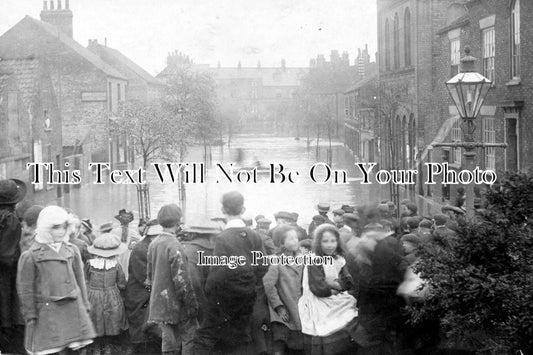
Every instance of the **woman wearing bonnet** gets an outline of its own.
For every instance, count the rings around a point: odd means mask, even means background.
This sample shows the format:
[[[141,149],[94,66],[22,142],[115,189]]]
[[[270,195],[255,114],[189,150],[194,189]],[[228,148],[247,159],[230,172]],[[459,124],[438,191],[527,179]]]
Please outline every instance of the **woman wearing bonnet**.
[[[68,242],[69,235],[74,227],[75,222],[62,207],[55,206],[48,206],[41,211],[38,218],[34,245],[22,254],[18,265],[17,288],[20,299],[22,311],[26,325],[25,340],[25,347],[29,354],[45,355],[58,352],[66,348],[76,350],[92,343],[95,333],[89,314],[90,307],[85,284],[84,270],[79,250],[76,246]]]

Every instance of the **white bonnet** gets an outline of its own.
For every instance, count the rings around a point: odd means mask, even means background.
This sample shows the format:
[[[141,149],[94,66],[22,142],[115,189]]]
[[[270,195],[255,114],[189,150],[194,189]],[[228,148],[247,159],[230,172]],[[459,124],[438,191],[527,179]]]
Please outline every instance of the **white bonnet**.
[[[69,235],[69,230],[71,230],[73,226],[75,221],[73,217],[68,214],[64,209],[58,206],[46,206],[41,212],[38,217],[36,226],[37,241],[43,243],[48,243],[52,241],[51,237],[49,232],[54,225],[60,225],[68,222],[67,231],[65,237],[65,241],[68,241]]]

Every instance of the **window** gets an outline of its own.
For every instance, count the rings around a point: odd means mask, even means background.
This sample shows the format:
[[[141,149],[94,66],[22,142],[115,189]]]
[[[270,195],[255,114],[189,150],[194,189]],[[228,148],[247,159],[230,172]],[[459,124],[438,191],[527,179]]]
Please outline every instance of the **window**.
[[[0,179],[4,180],[8,178],[7,175],[7,170],[6,163],[0,163]],[[24,171],[26,169],[25,165],[24,167]]]
[[[394,20],[394,30],[393,28],[394,34],[393,32],[394,38],[394,68],[396,69],[400,67],[400,58],[399,29],[399,20],[398,13],[395,13]]]
[[[386,19],[384,33],[385,31],[385,68],[386,70],[390,70],[390,28],[388,19]]]
[[[516,79],[520,78],[520,57],[521,53],[520,44],[520,0],[515,0],[512,4],[511,11],[511,70],[512,78]]]
[[[33,152],[33,161],[36,163],[41,163],[43,162],[42,141],[40,140],[36,140],[34,141]],[[39,191],[43,190],[44,186],[43,181],[45,175],[46,177],[45,173],[41,173],[43,174],[39,177],[39,183],[33,184],[34,190],[35,191]]]
[[[10,138],[14,138],[19,136],[18,127],[19,116],[18,115],[18,99],[19,97],[17,91],[9,91],[7,97],[8,118],[7,133]]]
[[[112,84],[113,83],[109,82],[108,97],[109,105],[109,109],[111,112],[113,108],[112,101]]]
[[[120,104],[121,98],[121,85],[119,84],[117,84],[117,99]]]
[[[460,118],[455,121],[455,122],[452,127],[451,132],[451,136],[452,142],[461,142],[461,128],[460,126],[461,120]],[[460,166],[461,164],[461,148],[452,148],[451,151],[451,163]]]
[[[460,39],[458,36],[457,38],[451,39],[450,43],[451,45],[451,73],[450,77],[454,76],[460,72]]]
[[[483,75],[494,83],[494,76],[495,46],[495,31],[493,26],[482,31],[482,45],[483,67]]]
[[[484,117],[483,120],[484,129],[483,130],[483,142],[488,143],[496,143],[495,128],[495,117]],[[485,169],[495,170],[495,147],[486,147],[484,157]]]
[[[409,8],[406,8],[404,16],[404,44],[405,50],[404,54],[405,66],[410,66],[411,64],[411,17]]]

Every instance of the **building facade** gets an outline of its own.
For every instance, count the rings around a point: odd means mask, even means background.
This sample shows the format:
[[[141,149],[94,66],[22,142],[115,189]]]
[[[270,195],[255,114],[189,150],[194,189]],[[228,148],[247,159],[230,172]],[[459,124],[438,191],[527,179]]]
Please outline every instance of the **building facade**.
[[[453,203],[459,185],[443,184],[439,175],[434,185],[424,184],[426,180],[424,162],[447,162],[450,168],[458,172],[464,168],[463,150],[459,148],[437,148],[432,144],[462,141],[461,123],[456,109],[444,83],[460,71],[460,61],[467,46],[471,49],[470,54],[477,58],[477,71],[494,81],[477,121],[476,141],[490,143],[508,143],[507,148],[478,148],[476,154],[476,165],[483,169],[495,170],[499,175],[505,171],[528,170],[533,164],[530,157],[531,146],[529,136],[531,129],[528,117],[532,114],[528,98],[531,91],[528,64],[528,42],[532,32],[525,24],[533,14],[533,4],[524,1],[470,0],[455,1],[439,0],[424,1],[378,0],[378,22],[380,119],[385,130],[380,133],[381,142],[391,145],[387,151],[381,147],[383,158],[390,168],[418,168],[419,174],[416,186],[404,186],[398,190],[398,195],[416,201],[423,214],[438,213],[442,204]],[[475,191],[479,198],[483,186],[479,185]]]
[[[88,166],[89,162],[109,162],[114,166],[126,162],[126,147],[125,142],[110,134],[109,119],[116,114],[120,102],[126,100],[126,89],[129,78],[72,39],[72,13],[66,0],[64,9],[60,0],[55,8],[52,0],[49,8],[45,0],[40,21],[27,16],[20,21],[0,37],[0,57],[4,60],[25,59],[32,58],[37,60],[51,79],[50,91],[55,99],[61,124],[61,139],[54,141],[63,144],[59,159],[63,163],[68,160],[71,169],[79,169],[82,173],[82,181],[90,181]],[[43,162],[57,162],[57,154],[43,153]],[[46,151],[46,147],[39,148],[39,139],[33,139],[33,147],[31,151]],[[69,186],[62,187],[68,191]]]
[[[301,85],[301,81],[308,71],[309,68],[287,67],[284,59],[279,67],[262,67],[259,62],[256,67],[242,67],[240,61],[236,67],[211,67],[207,65],[195,64],[186,56],[176,51],[169,54],[167,61],[167,67],[156,77],[162,79],[171,76],[173,72],[184,67],[196,71],[210,75],[214,80],[218,103],[222,110],[232,112],[239,117],[239,130],[243,132],[259,132],[270,133],[275,131],[287,133],[289,123],[286,117],[293,96]]]

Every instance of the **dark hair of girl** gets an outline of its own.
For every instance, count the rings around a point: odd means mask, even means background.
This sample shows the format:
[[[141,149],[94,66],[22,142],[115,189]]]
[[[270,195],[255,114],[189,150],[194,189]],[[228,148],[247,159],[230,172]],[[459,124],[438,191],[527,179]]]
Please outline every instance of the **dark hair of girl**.
[[[339,255],[344,257],[344,252],[341,246],[340,234],[336,226],[330,224],[324,223],[316,228],[313,234],[313,252],[318,256],[325,256],[322,250],[321,243],[322,239],[325,232],[329,232],[333,234],[337,241],[337,246],[335,251],[335,255]]]

